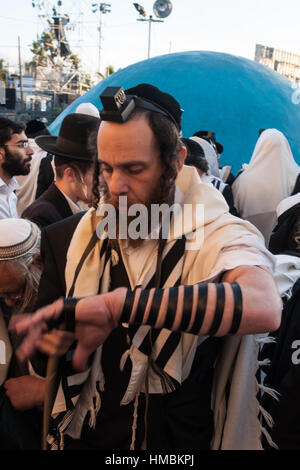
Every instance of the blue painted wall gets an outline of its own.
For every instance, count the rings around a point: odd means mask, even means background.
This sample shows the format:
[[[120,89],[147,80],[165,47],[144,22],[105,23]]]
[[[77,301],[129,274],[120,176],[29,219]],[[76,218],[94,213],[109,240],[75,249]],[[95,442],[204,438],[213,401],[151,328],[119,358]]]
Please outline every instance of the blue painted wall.
[[[221,164],[232,164],[234,174],[238,171],[242,163],[248,163],[254,148],[260,128],[277,128],[285,134],[289,141],[296,161],[300,164],[300,104],[293,104],[292,97],[295,91],[289,81],[276,72],[248,59],[220,53],[204,51],[192,51],[155,57],[129,66],[115,73],[101,82],[66,108],[49,127],[51,133],[57,135],[64,116],[74,111],[80,102],[92,102],[97,108],[102,108],[99,96],[107,86],[122,86],[128,88],[142,82],[150,83],[173,95],[180,103],[184,110],[182,122],[183,136],[188,138],[197,130],[212,130],[216,132],[217,139],[224,147]]]

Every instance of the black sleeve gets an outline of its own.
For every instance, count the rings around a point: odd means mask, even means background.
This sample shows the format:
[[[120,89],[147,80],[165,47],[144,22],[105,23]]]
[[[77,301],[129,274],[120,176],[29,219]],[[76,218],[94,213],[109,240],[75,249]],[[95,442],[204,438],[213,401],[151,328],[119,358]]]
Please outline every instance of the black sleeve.
[[[53,181],[54,179],[54,174],[51,163],[53,156],[54,155],[49,154],[41,160],[37,180],[37,188],[35,198],[36,199],[47,190]]]
[[[51,303],[60,297],[65,295],[65,284],[59,271],[59,267],[56,259],[52,250],[52,246],[49,242],[46,231],[42,229],[41,242],[41,255],[43,263],[43,270],[40,281],[38,293],[38,299],[36,305],[36,309],[42,307]]]
[[[64,283],[61,282],[61,276],[59,276],[59,270],[50,244],[47,238],[47,235],[43,229],[41,240],[41,255],[44,266],[40,281],[38,293],[38,298],[35,306],[35,310],[51,303],[60,297],[65,295]],[[31,363],[33,368],[36,373],[45,378],[48,358],[49,357],[38,351],[37,351],[31,359]]]

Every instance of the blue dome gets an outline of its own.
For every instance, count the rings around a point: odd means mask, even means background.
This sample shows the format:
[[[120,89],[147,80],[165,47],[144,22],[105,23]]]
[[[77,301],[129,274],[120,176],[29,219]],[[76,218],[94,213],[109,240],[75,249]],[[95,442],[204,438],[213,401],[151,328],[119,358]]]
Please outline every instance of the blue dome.
[[[183,137],[189,137],[198,130],[215,130],[217,139],[225,147],[221,159],[221,165],[232,165],[234,174],[240,169],[242,163],[248,163],[257,140],[259,128],[275,128],[283,132],[289,141],[296,161],[300,164],[300,104],[294,104],[297,100],[292,99],[294,91],[289,80],[272,70],[256,62],[244,58],[222,53],[203,51],[192,51],[155,57],[129,66],[113,74],[99,83],[65,109],[49,127],[51,134],[57,135],[63,118],[68,114],[74,112],[79,103],[91,101],[98,109],[102,108],[99,96],[107,86],[121,86],[125,89],[143,82],[150,83],[171,94],[177,99],[184,110],[182,121]]]

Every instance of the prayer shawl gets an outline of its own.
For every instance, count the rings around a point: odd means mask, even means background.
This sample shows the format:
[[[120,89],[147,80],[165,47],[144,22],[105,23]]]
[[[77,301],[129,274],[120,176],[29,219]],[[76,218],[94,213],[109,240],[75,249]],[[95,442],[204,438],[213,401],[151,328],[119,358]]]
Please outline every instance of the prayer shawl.
[[[170,237],[167,241],[163,254],[163,263],[168,259],[171,264],[169,276],[162,281],[162,286],[169,287],[181,283],[186,285],[217,280],[223,272],[242,264],[253,265],[264,265],[273,268],[274,258],[265,248],[259,232],[248,222],[232,216],[227,212],[228,208],[222,195],[210,185],[202,184],[196,170],[191,167],[185,167],[178,176],[176,184],[184,195],[184,204],[192,204],[194,212],[197,203],[204,204],[204,219],[190,218],[190,227],[185,227],[186,246],[179,255],[176,245],[181,246],[183,240]],[[155,370],[150,367],[149,378],[149,393],[168,393],[174,389],[173,385],[182,383],[189,375],[197,346],[206,339],[189,334],[173,332],[165,329],[158,330],[153,342],[152,351],[147,350],[147,339],[149,335],[150,326],[139,326],[132,340],[132,344],[121,359],[121,370],[126,360],[132,360],[132,371],[128,386],[120,405],[132,402],[140,392],[144,392],[144,383],[148,362],[148,354],[151,353]],[[81,431],[86,414],[90,411],[90,426],[94,426],[101,404],[97,386],[103,390],[105,382],[101,366],[101,346],[95,352],[93,361],[89,370],[79,373],[71,369],[71,358],[67,353],[66,363],[62,369],[65,373],[60,384],[52,413],[56,428],[55,435],[47,437],[53,449],[63,448],[63,436],[65,432],[73,438],[80,438]],[[67,294],[79,297],[98,293],[99,283],[101,292],[109,291],[109,277],[111,258],[107,249],[107,240],[99,240],[95,234],[96,228],[101,219],[95,210],[90,210],[80,221],[72,239],[67,256],[66,275]],[[257,411],[255,371],[258,367],[253,339],[229,338],[229,343],[234,342],[230,356],[224,358],[227,374],[220,375],[221,386],[217,386],[216,400],[218,413],[217,420],[216,437],[218,446],[223,432],[225,413],[225,387],[236,361],[237,352],[245,358],[243,364],[251,364],[251,375],[247,376],[252,385],[244,390],[243,409],[238,411],[238,423],[244,422],[243,413],[248,411],[248,398]],[[249,442],[252,448],[260,448],[258,444],[261,432],[258,413],[254,413],[249,419],[249,427],[244,430],[243,438],[245,448]],[[144,269],[137,285],[146,286],[155,273],[156,263],[154,253],[153,258]],[[187,249],[188,235],[192,232],[199,235],[203,232],[203,245],[196,249]],[[170,232],[172,235],[176,222],[176,216],[174,216]],[[255,446],[247,434],[254,432]],[[228,439],[229,448],[235,444]],[[236,399],[232,402],[233,408],[237,403]],[[162,354],[166,360],[160,362]],[[241,389],[237,380],[237,390]]]
[[[206,160],[208,164],[209,168],[208,174],[214,176],[218,178],[220,178],[220,172],[218,162],[218,157],[214,149],[211,144],[204,139],[200,138],[197,136],[193,136],[189,138],[195,141],[196,142],[202,147],[205,157]]]
[[[264,236],[267,247],[272,230],[276,223],[276,209],[280,201],[291,195],[298,175],[300,170],[294,159],[288,142],[284,135],[279,131],[275,129],[268,129],[262,133],[257,142],[252,156],[248,166],[233,183],[232,188],[235,206],[242,217],[255,225],[261,232]]]

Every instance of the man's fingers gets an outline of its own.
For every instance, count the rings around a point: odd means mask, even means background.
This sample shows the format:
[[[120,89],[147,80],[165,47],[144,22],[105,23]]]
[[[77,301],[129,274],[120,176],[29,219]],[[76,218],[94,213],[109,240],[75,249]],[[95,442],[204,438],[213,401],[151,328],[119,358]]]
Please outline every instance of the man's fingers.
[[[16,353],[21,362],[23,362],[32,356],[36,349],[36,343],[41,334],[42,334],[43,330],[40,326],[33,326],[35,327],[31,327],[28,334],[25,338],[22,343],[17,350]]]
[[[68,350],[70,346],[75,340],[75,334],[61,330],[52,330],[51,332],[45,333],[38,340],[36,345],[39,350],[44,353],[48,355],[63,355]]]
[[[18,315],[14,320],[10,322],[9,327],[9,331],[14,330],[19,335],[26,333],[30,328],[37,325],[47,321],[53,318],[57,318],[62,311],[64,306],[63,299],[59,299],[52,304],[47,306],[40,309],[34,314],[23,316],[25,315]]]

